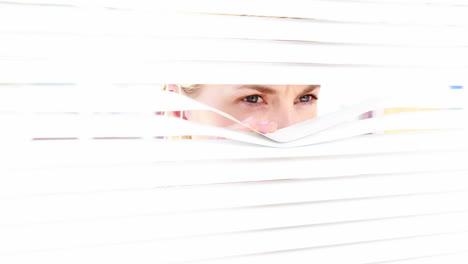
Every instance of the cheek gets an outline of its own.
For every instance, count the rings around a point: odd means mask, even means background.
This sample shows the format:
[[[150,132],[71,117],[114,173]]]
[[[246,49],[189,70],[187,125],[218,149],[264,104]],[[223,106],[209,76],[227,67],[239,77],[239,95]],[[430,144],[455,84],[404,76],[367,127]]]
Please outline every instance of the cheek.
[[[231,115],[237,119],[241,121],[246,119],[250,117],[254,117],[256,119],[260,118],[267,110],[262,107],[249,107],[241,104],[241,102],[225,108],[224,111],[225,112]]]

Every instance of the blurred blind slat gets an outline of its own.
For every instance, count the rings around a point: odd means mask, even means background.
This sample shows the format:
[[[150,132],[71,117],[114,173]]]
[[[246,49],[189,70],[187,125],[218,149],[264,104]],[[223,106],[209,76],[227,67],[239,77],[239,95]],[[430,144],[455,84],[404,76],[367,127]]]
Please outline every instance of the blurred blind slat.
[[[14,0],[0,2],[0,252],[0,263],[342,263],[368,264],[375,263],[423,264],[467,262],[468,218],[467,196],[468,152],[466,125],[468,52],[468,2],[463,0],[378,0],[203,1]],[[323,112],[333,112],[338,119],[318,119],[313,135],[296,134],[284,141],[253,134],[244,135],[220,129],[204,128],[154,115],[156,111],[204,108],[198,104],[160,92],[160,85],[166,83],[242,83],[321,84]],[[444,109],[439,111],[404,113],[357,121],[356,116],[376,108],[362,107],[363,100],[377,97],[393,98],[385,107]],[[188,133],[225,136],[236,140],[162,140],[154,137]],[[397,129],[431,129],[404,133],[381,133]]]

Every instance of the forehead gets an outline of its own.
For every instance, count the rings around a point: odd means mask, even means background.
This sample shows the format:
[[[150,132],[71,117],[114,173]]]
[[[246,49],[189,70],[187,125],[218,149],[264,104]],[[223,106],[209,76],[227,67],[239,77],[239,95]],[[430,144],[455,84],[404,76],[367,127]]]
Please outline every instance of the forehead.
[[[300,84],[289,85],[275,84],[205,84],[200,86],[208,90],[218,90],[218,92],[225,91],[230,91],[228,92],[236,91],[255,90],[264,93],[279,93],[296,92],[300,92],[305,91],[309,92],[320,88],[320,85]]]

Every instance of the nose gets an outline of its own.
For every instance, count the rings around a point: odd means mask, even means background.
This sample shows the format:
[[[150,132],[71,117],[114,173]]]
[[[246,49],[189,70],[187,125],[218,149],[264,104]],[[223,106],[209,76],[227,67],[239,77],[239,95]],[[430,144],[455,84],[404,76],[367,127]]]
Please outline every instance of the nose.
[[[283,105],[285,106],[278,107],[276,111],[274,111],[274,116],[270,119],[277,123],[277,128],[279,129],[287,127],[296,124],[298,121],[298,114],[297,114],[293,105],[289,106],[290,105]]]

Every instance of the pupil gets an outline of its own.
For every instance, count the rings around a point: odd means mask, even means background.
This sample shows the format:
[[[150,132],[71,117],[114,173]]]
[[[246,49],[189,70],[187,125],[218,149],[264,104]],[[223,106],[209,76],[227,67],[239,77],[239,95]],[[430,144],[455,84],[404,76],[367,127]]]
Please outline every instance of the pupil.
[[[257,103],[258,101],[258,96],[249,96],[245,99],[249,102],[252,103]]]
[[[305,95],[307,96],[304,96],[300,98],[300,102],[306,102],[310,101],[310,97],[312,96],[308,95]]]

